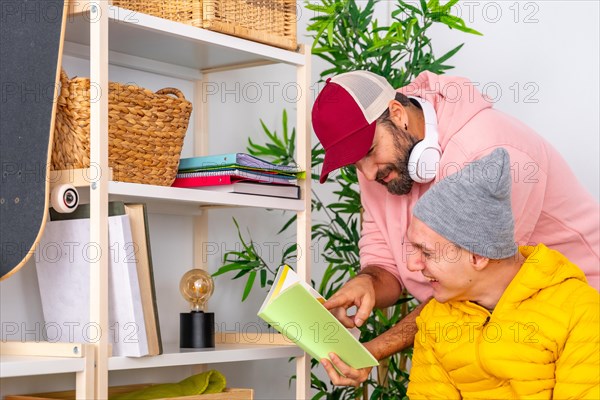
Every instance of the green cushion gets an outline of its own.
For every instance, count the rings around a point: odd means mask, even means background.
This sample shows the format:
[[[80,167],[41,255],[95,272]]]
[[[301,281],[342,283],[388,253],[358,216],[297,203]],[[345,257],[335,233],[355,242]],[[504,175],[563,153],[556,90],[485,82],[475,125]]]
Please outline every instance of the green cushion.
[[[226,379],[221,373],[215,370],[211,370],[195,375],[191,376],[177,383],[169,383],[156,385],[129,393],[112,396],[109,400],[146,400],[203,394],[218,393],[223,391],[226,386]]]

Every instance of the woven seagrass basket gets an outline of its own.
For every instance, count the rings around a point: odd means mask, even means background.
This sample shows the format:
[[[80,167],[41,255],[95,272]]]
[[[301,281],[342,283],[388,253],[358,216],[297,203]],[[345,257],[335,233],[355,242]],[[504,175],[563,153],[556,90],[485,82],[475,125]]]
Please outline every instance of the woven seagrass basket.
[[[172,0],[168,1],[160,0],[110,0],[113,5],[170,20],[235,36],[295,51],[297,47],[297,35],[296,0]]]
[[[184,139],[192,109],[191,103],[187,101],[178,89],[166,88],[155,92],[133,85],[127,85],[111,82],[109,86],[109,104],[108,151],[109,165],[113,170],[113,179],[119,181],[167,186],[171,185],[176,175]],[[53,151],[51,161],[53,170],[90,167],[90,80],[86,78],[69,78],[65,72],[61,70],[61,90],[58,100],[54,137]]]
[[[198,27],[202,27],[202,0],[171,0],[167,1],[161,0],[111,0],[110,2],[112,5],[169,20],[183,23]]]

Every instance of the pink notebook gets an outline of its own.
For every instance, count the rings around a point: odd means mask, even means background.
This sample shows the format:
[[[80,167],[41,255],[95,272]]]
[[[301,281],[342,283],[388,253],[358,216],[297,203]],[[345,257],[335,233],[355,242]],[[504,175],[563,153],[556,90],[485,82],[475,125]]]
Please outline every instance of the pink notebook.
[[[232,170],[227,170],[223,171],[211,171],[205,172],[183,173],[178,174],[172,185],[174,187],[190,188],[197,187],[207,186],[226,185],[241,181],[245,181],[278,184],[296,184],[296,179],[290,179],[285,176],[279,176],[275,174],[269,174],[257,173],[252,171]]]

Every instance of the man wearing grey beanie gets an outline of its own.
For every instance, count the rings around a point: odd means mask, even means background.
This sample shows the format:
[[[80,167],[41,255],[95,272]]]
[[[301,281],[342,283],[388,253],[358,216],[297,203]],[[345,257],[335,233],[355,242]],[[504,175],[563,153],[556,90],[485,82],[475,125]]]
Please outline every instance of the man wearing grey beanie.
[[[561,254],[542,245],[517,247],[514,241],[514,225],[511,207],[511,177],[509,156],[505,149],[499,148],[436,184],[419,199],[413,210],[413,218],[405,241],[408,269],[415,273],[421,273],[431,284],[434,299],[425,306],[417,320],[418,332],[416,336],[408,392],[410,399],[457,399],[466,398],[495,399],[518,398],[555,399],[578,398],[600,399],[600,294],[587,284],[584,273]]]

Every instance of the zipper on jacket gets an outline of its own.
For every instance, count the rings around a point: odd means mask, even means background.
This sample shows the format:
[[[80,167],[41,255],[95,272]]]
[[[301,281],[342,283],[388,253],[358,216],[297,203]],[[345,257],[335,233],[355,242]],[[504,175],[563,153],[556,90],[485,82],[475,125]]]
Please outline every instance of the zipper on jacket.
[[[491,376],[493,375],[485,368],[484,363],[481,357],[480,351],[481,343],[483,339],[483,331],[489,322],[491,318],[489,311],[482,308],[487,314],[486,318],[481,327],[481,330],[477,338],[475,346],[476,357],[476,361],[482,371]],[[476,306],[479,307],[481,306]]]
[[[467,314],[476,315],[472,312],[474,311],[478,314],[484,314],[481,316],[486,316],[484,321],[480,327],[480,331],[475,341],[475,352],[476,362],[480,369],[490,376],[493,376],[485,367],[480,354],[480,348],[483,338],[483,331],[491,319],[492,313],[488,310],[478,304],[468,301],[467,300],[466,304],[470,311],[466,310]]]

